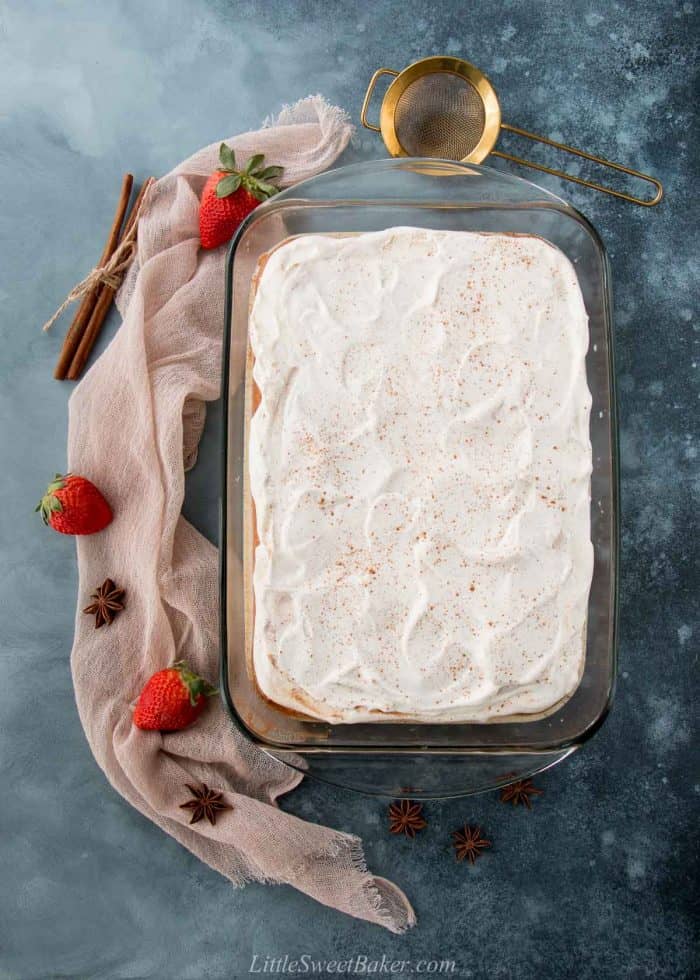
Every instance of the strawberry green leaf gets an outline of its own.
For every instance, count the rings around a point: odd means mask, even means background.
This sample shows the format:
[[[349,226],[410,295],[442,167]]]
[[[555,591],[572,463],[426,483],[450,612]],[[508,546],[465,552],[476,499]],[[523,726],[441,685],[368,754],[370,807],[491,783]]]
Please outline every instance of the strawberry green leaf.
[[[226,144],[222,142],[219,151],[219,158],[222,165],[225,170],[235,171],[237,169],[236,164],[235,155],[232,149]]]
[[[279,192],[279,188],[273,184],[266,182],[267,181],[257,180],[257,188],[263,192],[267,196],[271,196]]]
[[[276,178],[282,175],[284,168],[280,166],[269,166],[257,172],[256,176],[263,180],[267,180]]]
[[[49,485],[36,510],[40,511],[43,522],[48,525],[50,518],[53,513],[61,512],[63,509],[61,502],[56,495],[57,491],[63,488],[67,478],[57,474],[54,479]]]
[[[241,185],[241,178],[239,174],[231,174],[221,179],[216,186],[216,196],[219,198],[224,198],[234,193]]]
[[[196,706],[198,698],[201,693],[207,697],[211,697],[217,694],[218,690],[192,671],[184,661],[178,661],[173,666],[178,672],[182,681],[188,692],[191,705]]]
[[[264,160],[264,154],[256,154],[249,159],[247,163],[245,169],[245,173],[252,174],[260,167]]]

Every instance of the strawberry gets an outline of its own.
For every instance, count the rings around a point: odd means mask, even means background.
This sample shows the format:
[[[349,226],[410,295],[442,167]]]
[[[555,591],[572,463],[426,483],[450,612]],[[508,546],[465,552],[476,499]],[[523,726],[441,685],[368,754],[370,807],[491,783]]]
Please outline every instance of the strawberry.
[[[199,219],[201,244],[204,249],[213,249],[228,241],[244,219],[258,204],[277,193],[280,189],[272,182],[282,174],[284,168],[277,166],[263,167],[264,155],[259,153],[251,157],[242,171],[237,168],[234,152],[223,142],[219,152],[221,167],[208,178],[201,198]]]
[[[134,724],[141,729],[149,730],[173,731],[182,729],[193,723],[201,713],[208,697],[212,696],[218,692],[203,679],[191,671],[184,662],[180,661],[168,668],[158,671],[146,683],[139,697],[133,716]]]
[[[91,534],[103,530],[112,520],[112,512],[110,506],[96,486],[84,477],[71,474],[63,476],[57,474],[34,511],[40,511],[44,523],[51,526],[57,531],[64,534],[79,535]]]

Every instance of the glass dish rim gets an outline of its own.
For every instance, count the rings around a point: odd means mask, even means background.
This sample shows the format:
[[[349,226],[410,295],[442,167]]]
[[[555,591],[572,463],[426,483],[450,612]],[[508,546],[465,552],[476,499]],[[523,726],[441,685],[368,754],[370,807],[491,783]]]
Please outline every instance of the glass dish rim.
[[[225,318],[222,355],[222,443],[220,486],[220,543],[219,582],[220,604],[220,693],[225,706],[235,724],[248,740],[266,750],[303,755],[343,754],[350,755],[493,755],[550,753],[573,750],[588,741],[604,723],[612,707],[616,690],[618,656],[620,516],[619,438],[615,375],[614,338],[612,326],[612,295],[609,261],[605,247],[595,227],[581,212],[556,194],[526,179],[485,166],[424,158],[389,159],[362,161],[322,172],[285,190],[252,212],[238,228],[228,248],[225,266]],[[611,536],[609,628],[610,667],[606,698],[598,714],[583,728],[565,739],[553,739],[551,743],[498,745],[474,745],[394,744],[390,740],[374,745],[346,744],[314,744],[304,741],[280,741],[262,736],[248,726],[237,709],[230,690],[226,595],[227,573],[227,522],[229,430],[230,354],[233,325],[233,268],[237,248],[251,227],[271,214],[291,207],[334,208],[345,206],[403,206],[431,209],[476,209],[553,210],[579,222],[593,240],[601,260],[605,331],[608,351],[607,371],[610,399]],[[519,201],[485,202],[416,201],[410,198],[310,198],[303,195],[304,188],[318,180],[354,171],[405,169],[419,172],[421,164],[427,168],[457,168],[473,175],[482,175],[515,186],[525,186],[543,197]],[[399,722],[376,723],[386,730],[406,724],[417,727],[450,723]],[[500,723],[473,723],[486,730]]]

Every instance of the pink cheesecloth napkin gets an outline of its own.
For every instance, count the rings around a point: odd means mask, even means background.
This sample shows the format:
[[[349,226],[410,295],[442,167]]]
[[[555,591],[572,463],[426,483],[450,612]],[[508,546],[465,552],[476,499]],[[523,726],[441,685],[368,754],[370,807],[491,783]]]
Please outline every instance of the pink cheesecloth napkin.
[[[96,482],[115,510],[113,523],[100,534],[78,539],[79,592],[72,669],[79,714],[94,756],[117,791],[143,814],[238,886],[250,881],[291,884],[318,901],[400,933],[416,922],[413,910],[400,888],[368,872],[359,838],[304,821],[277,808],[275,800],[298,784],[302,775],[263,754],[236,730],[218,698],[212,698],[196,725],[178,733],[141,732],[132,725],[132,706],[148,677],[181,658],[212,682],[218,675],[218,558],[216,548],[181,516],[186,470],[194,464],[205,417],[205,403],[219,398],[224,302],[225,246],[209,253],[200,248],[198,225],[199,197],[206,178],[218,166],[218,143],[197,152],[154,185],[139,221],[137,254],[118,298],[123,322],[112,343],[76,389],[70,401],[68,468]],[[289,185],[329,168],[347,145],[353,130],[345,113],[315,95],[286,110],[262,129],[227,140],[241,163],[254,153],[265,153],[266,163],[284,166],[283,185]],[[81,612],[91,592],[108,576],[127,590],[127,608],[109,627],[95,631],[93,620]],[[179,807],[190,796],[184,784],[202,782],[223,793],[233,809],[220,814],[215,827],[205,821],[189,826],[190,811]]]

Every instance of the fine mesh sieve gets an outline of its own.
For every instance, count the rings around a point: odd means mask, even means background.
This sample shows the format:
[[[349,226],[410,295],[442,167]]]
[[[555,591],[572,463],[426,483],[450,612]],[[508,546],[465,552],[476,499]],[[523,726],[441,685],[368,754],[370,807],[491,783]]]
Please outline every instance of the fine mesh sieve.
[[[468,156],[478,144],[484,129],[485,119],[484,104],[478,92],[469,81],[459,76],[442,72],[421,76],[407,86],[397,101],[395,116],[396,137],[410,156],[426,156],[460,160]]]
[[[381,67],[372,77],[363,102],[361,118],[364,127],[381,133],[388,150],[394,156],[420,156],[480,163],[490,154],[585,186],[643,206],[653,206],[663,198],[662,183],[650,176],[567,145],[502,122],[499,103],[495,90],[484,74],[468,62],[455,58],[438,56],[420,60],[400,72]],[[502,129],[650,183],[656,191],[652,198],[640,198],[559,170],[494,149]],[[376,82],[383,75],[390,75],[394,79],[384,95],[380,111],[380,127],[367,122],[367,113]]]

